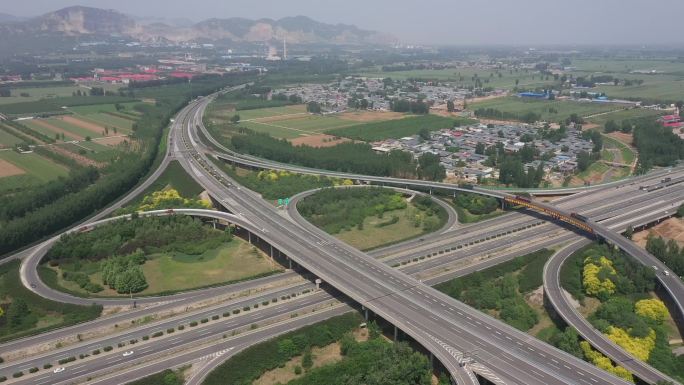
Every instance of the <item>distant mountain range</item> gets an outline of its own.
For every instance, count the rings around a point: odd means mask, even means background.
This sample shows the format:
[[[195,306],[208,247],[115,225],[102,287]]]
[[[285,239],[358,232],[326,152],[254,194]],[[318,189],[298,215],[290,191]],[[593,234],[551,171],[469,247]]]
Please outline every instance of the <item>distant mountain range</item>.
[[[143,41],[190,42],[197,41],[266,42],[286,39],[291,44],[312,44],[319,43],[357,45],[370,44],[389,44],[395,41],[394,37],[374,31],[363,30],[351,25],[322,23],[304,16],[288,17],[278,20],[267,19],[251,20],[242,18],[210,19],[192,25],[177,23],[171,25],[151,19],[135,18],[116,11],[89,7],[75,6],[62,9],[32,19],[20,19],[10,15],[0,14],[0,40],[11,39],[15,36],[33,36],[58,35],[67,37],[72,36],[121,36]]]
[[[15,22],[25,20],[25,18],[23,18],[8,14],[0,12],[0,23]]]

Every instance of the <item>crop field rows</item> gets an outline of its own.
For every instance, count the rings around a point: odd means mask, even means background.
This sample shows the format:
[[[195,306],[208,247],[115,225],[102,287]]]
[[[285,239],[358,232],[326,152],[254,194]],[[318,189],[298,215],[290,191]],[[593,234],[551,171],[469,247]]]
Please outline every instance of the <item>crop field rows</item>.
[[[29,128],[30,132],[20,132],[7,124],[0,128],[0,179],[3,185],[0,192],[15,191],[42,183],[68,174],[69,169],[37,153],[19,153],[11,149],[15,145],[23,143],[22,137],[32,139],[40,146],[50,146],[55,151],[75,160],[78,164],[103,166],[111,161],[124,149],[119,146],[132,131],[133,125],[140,115],[132,106],[138,103],[122,103],[117,111],[115,104],[93,105],[68,108],[72,115],[63,115],[46,118],[23,120],[13,123]],[[46,137],[55,140],[55,144],[45,143]]]

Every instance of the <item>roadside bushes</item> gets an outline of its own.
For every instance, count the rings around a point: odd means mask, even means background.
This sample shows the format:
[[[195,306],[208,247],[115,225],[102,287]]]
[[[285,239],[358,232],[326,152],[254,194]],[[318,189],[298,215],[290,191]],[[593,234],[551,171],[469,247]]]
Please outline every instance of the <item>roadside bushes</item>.
[[[585,341],[581,341],[580,345],[586,359],[598,367],[606,371],[626,380],[630,382],[634,382],[634,380],[631,373],[624,368],[620,366],[614,366],[612,362],[608,357],[604,356],[599,352],[593,350],[590,344]]]
[[[69,326],[78,323],[91,320],[99,316],[102,310],[102,306],[84,306],[55,302],[40,296],[25,288],[21,282],[19,273],[20,261],[16,260],[0,265],[0,298],[11,301],[13,309],[7,309],[7,314],[0,318],[0,341],[3,341],[49,330],[59,327]],[[40,319],[48,314],[52,317],[59,316],[63,321],[55,323],[48,327],[38,327]],[[11,317],[9,313],[17,314],[17,317]]]
[[[467,276],[449,281],[435,287],[435,288],[480,310],[497,310],[500,318],[507,323],[525,332],[538,323],[538,314],[525,301],[522,295],[537,288],[541,285],[541,268],[553,251],[544,249],[515,259]],[[538,276],[528,282],[523,280],[538,274]],[[520,274],[516,277],[513,273],[520,270]]]
[[[251,383],[264,372],[278,367],[281,363],[285,363],[293,357],[302,354],[308,346],[315,346],[322,347],[338,340],[346,333],[354,329],[363,320],[358,313],[349,313],[328,320],[315,325],[308,326],[282,336],[251,347],[237,354],[209,374],[204,382],[205,385],[241,384]]]
[[[407,204],[402,195],[394,191],[382,188],[371,187],[369,188],[350,188],[338,189],[334,188],[324,189],[304,199],[298,203],[298,208],[303,217],[307,219],[330,234],[337,234],[345,229],[349,229],[363,223],[364,219],[371,216],[377,216],[381,219],[385,212],[407,208]]]

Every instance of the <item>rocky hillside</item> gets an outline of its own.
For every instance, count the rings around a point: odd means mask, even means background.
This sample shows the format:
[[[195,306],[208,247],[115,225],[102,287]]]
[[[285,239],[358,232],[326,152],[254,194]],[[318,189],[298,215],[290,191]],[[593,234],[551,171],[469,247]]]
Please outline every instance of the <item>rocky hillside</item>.
[[[172,26],[158,22],[149,24],[139,23],[135,18],[113,10],[77,6],[62,9],[39,17],[19,22],[3,22],[0,17],[0,39],[27,34],[39,35],[52,34],[67,36],[95,35],[102,36],[123,36],[143,41],[164,40],[175,42],[183,42],[199,40],[208,41],[257,42],[286,39],[293,44],[325,43],[338,44],[388,44],[394,41],[393,37],[373,31],[363,30],[351,25],[338,24],[334,25],[322,23],[303,16],[289,17],[278,20],[267,19],[253,20],[240,18],[212,19],[184,27]]]

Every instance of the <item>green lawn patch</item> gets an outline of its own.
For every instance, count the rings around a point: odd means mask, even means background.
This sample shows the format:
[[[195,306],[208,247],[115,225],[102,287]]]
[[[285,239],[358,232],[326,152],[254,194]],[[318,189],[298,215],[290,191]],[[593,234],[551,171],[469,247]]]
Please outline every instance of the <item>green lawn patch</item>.
[[[236,282],[271,274],[280,270],[279,266],[272,263],[269,258],[246,242],[236,238],[231,242],[199,255],[191,255],[180,253],[165,253],[149,255],[150,260],[143,265],[143,270],[150,286],[140,295],[151,295],[195,288],[216,285],[228,282]]]
[[[41,125],[37,123],[33,120],[28,120],[21,122],[22,125],[34,131],[33,135],[35,136],[35,132],[36,132],[45,136],[52,139],[55,139],[55,135],[59,133]],[[64,141],[68,141],[77,140],[76,136],[70,135],[72,133],[64,133]],[[36,139],[42,139],[41,137]],[[61,141],[61,135],[60,138]]]
[[[239,114],[242,121],[255,119],[259,119],[278,116],[289,115],[302,114],[306,114],[306,109],[304,105],[291,105],[293,106],[288,106],[243,110],[236,113]]]
[[[0,104],[0,113],[11,115],[30,115],[46,113],[64,113],[64,107],[106,104],[133,102],[136,99],[117,96],[82,96],[80,97],[60,97],[35,101],[9,104]]]
[[[0,178],[0,195],[21,191],[28,188],[33,187],[40,185],[43,181],[39,178],[33,175],[17,175]]]
[[[598,115],[587,119],[590,123],[594,123],[603,126],[607,121],[612,120],[618,122],[631,119],[646,117],[651,117],[655,120],[660,116],[664,114],[660,111],[640,108],[632,108],[630,109],[620,110],[612,112],[605,114]]]
[[[17,144],[23,143],[23,140],[22,140],[16,136],[0,128],[0,146],[8,147],[12,147]]]
[[[0,159],[8,161],[23,169],[29,174],[45,182],[55,179],[60,176],[67,176],[69,170],[65,167],[58,164],[35,153],[21,154],[14,151],[0,151]]]
[[[369,188],[348,188],[324,189],[298,202],[298,209],[302,216],[318,227],[357,248],[366,250],[394,243],[434,231],[442,227],[446,221],[447,215],[443,208],[435,203],[429,197],[416,196],[408,203],[401,193],[387,189],[373,187]]]

